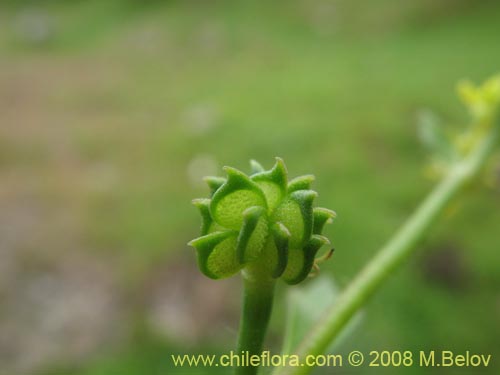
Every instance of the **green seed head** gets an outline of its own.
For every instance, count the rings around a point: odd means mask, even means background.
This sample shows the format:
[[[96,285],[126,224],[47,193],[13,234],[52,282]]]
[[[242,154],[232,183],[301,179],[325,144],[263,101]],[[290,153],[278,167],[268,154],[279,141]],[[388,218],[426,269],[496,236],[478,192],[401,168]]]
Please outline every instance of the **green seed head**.
[[[324,225],[331,222],[336,214],[329,209],[312,207],[317,193],[309,188],[314,179],[312,175],[300,176],[288,182],[287,169],[282,159],[276,157],[276,164],[269,170],[265,170],[257,161],[251,160],[252,174],[248,176],[235,168],[225,167],[227,178],[209,177],[205,179],[211,191],[211,197],[207,199],[196,199],[192,202],[199,210],[202,216],[201,236],[191,241],[189,245],[196,249],[200,269],[207,276],[214,279],[229,277],[242,270],[251,268],[264,277],[281,278],[289,284],[299,283],[308,276],[314,264],[316,254],[322,246],[329,243],[328,239],[321,235]]]

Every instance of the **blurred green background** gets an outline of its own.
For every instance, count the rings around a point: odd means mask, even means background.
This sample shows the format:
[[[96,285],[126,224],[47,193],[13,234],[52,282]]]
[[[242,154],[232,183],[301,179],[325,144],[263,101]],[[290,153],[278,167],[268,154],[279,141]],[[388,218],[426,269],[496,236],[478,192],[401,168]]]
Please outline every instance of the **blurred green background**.
[[[270,167],[274,156],[284,157],[292,176],[313,172],[317,177],[318,205],[336,209],[339,219],[326,231],[337,250],[332,260],[322,267],[322,275],[332,275],[344,287],[434,185],[423,174],[428,155],[417,139],[416,118],[427,107],[451,124],[466,124],[467,115],[454,95],[455,83],[465,77],[479,82],[500,70],[500,5],[499,1],[422,0],[352,2],[347,0],[239,1],[141,1],[137,0],[7,1],[0,4],[0,374],[140,375],[224,373],[219,369],[172,368],[171,353],[222,353],[234,348],[239,310],[239,278],[213,282],[198,274],[193,250],[185,244],[198,234],[199,216],[189,200],[207,194],[200,177],[220,173],[224,164],[246,170],[251,157]],[[493,364],[475,372],[498,374],[500,369],[500,274],[499,269],[500,177],[498,158],[489,166],[488,184],[472,186],[450,210],[408,264],[396,273],[365,309],[362,323],[338,350],[381,350],[449,350],[493,354]],[[285,288],[280,288],[268,345],[277,352],[283,326]],[[344,368],[337,373],[391,373],[390,369],[376,370]],[[440,373],[472,373],[470,369],[440,369]],[[409,368],[391,372],[427,373],[429,369]]]

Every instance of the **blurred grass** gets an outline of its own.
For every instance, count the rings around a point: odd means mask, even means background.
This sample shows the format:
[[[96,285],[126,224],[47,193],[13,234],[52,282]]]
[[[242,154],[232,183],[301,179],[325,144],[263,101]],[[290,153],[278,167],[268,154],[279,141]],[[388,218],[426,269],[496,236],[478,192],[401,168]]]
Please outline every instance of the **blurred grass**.
[[[426,157],[415,136],[415,116],[419,109],[430,108],[451,122],[462,123],[468,121],[454,94],[455,82],[465,77],[480,81],[499,70],[500,5],[493,1],[419,1],[353,3],[348,1],[232,2],[170,1],[166,2],[104,1],[5,3],[0,16],[3,94],[9,96],[21,112],[2,118],[0,164],[5,169],[33,171],[43,179],[44,194],[78,201],[77,215],[82,219],[81,246],[114,256],[121,276],[132,286],[143,282],[154,265],[190,251],[184,244],[197,233],[198,217],[189,200],[206,193],[188,177],[191,160],[209,155],[219,167],[226,164],[247,169],[247,160],[254,157],[269,167],[276,154],[284,158],[292,175],[315,173],[320,205],[334,208],[340,216],[329,231],[338,252],[322,272],[332,272],[343,286],[403,220],[433,184],[421,176]],[[401,270],[367,309],[364,327],[345,347],[358,350],[379,349],[415,350],[441,348],[489,353],[500,346],[498,312],[499,279],[496,228],[500,219],[498,194],[478,189],[464,197],[460,212],[439,224],[427,244],[455,243],[466,260],[469,287],[456,294],[423,279],[416,259]],[[131,339],[125,355],[109,353],[111,360],[91,362],[78,375],[161,373],[161,359],[177,346],[151,340],[146,346]],[[18,28],[25,11],[45,18],[50,30],[42,41],[35,41]]]

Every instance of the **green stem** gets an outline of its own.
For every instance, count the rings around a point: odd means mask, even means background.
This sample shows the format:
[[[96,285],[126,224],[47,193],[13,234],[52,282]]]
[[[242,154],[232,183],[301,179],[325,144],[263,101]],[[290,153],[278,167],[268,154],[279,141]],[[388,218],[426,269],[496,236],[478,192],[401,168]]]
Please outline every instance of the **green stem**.
[[[264,279],[250,273],[243,273],[243,303],[237,349],[237,354],[246,356],[247,352],[249,357],[256,355],[261,356],[265,337],[269,320],[271,315],[274,295],[275,281],[271,279]],[[234,370],[234,375],[253,375],[258,373],[258,366],[237,366]]]
[[[413,251],[419,241],[441,213],[450,201],[461,189],[464,185],[474,177],[483,165],[496,144],[496,131],[492,131],[486,135],[469,155],[452,167],[446,176],[429,195],[411,217],[404,224],[400,229],[363,269],[338,298],[335,304],[326,313],[324,317],[311,331],[297,348],[296,352],[303,361],[309,354],[314,356],[324,353],[329,345],[339,334],[352,317],[373,294],[379,289],[382,284],[392,273]],[[309,374],[314,368],[305,366],[292,368],[277,368],[274,374],[299,375]]]

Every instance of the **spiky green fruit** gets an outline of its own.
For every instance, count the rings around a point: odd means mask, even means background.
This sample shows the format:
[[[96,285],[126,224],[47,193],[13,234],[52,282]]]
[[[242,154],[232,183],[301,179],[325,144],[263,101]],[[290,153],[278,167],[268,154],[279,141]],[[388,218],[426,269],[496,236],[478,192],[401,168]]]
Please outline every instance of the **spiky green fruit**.
[[[201,236],[188,243],[197,250],[199,268],[207,276],[214,279],[229,277],[247,267],[259,268],[259,273],[274,278],[280,277],[289,284],[299,283],[307,277],[312,269],[317,252],[324,245],[329,243],[328,239],[321,235],[324,225],[331,222],[335,215],[334,211],[312,206],[317,193],[309,188],[315,176],[307,175],[288,181],[288,174],[283,160],[277,157],[275,165],[267,172],[257,161],[251,160],[252,174],[248,176],[235,168],[225,167],[227,178],[209,177],[205,179],[211,191],[211,199],[196,199],[192,202],[200,211],[202,218]]]

